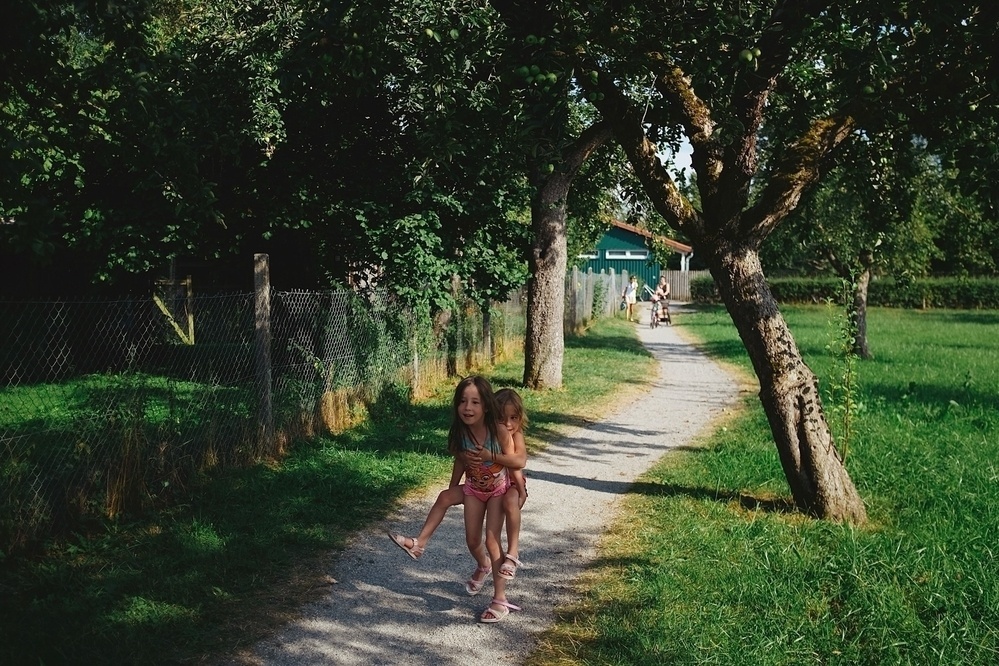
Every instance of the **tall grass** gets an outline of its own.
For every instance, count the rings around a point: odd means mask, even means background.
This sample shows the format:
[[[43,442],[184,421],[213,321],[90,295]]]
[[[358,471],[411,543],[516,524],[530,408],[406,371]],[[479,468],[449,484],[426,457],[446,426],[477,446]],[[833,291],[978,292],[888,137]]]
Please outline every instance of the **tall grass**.
[[[548,634],[530,664],[999,664],[999,498],[999,314],[991,312],[871,310],[868,330],[875,360],[858,364],[848,469],[868,506],[870,523],[856,528],[808,519],[788,509],[791,499],[757,398],[748,398],[744,412],[707,439],[700,450],[670,456],[637,484],[620,523],[603,544],[599,561],[588,579],[584,602],[564,611],[559,626]],[[839,428],[828,389],[841,364],[828,350],[835,328],[825,307],[787,308],[786,316],[808,363],[822,379],[834,432]],[[727,314],[714,308],[684,317],[684,328],[700,338],[713,354],[748,371],[750,366]]]
[[[383,516],[411,492],[430,484],[445,484],[450,468],[445,443],[454,381],[450,381],[414,405],[404,390],[382,390],[366,421],[339,434],[297,444],[285,460],[237,470],[218,470],[201,481],[188,503],[132,522],[108,521],[92,536],[54,545],[40,558],[0,560],[0,664],[75,664],[94,663],[157,664],[207,661],[262,638],[317,594],[328,593],[329,582],[318,574],[351,534]],[[595,417],[643,386],[654,374],[654,362],[635,339],[632,325],[617,319],[603,319],[584,335],[567,340],[563,390],[535,392],[521,389],[530,417],[529,450],[538,451],[567,428]],[[520,386],[524,361],[520,355],[497,367],[483,370],[496,386]]]

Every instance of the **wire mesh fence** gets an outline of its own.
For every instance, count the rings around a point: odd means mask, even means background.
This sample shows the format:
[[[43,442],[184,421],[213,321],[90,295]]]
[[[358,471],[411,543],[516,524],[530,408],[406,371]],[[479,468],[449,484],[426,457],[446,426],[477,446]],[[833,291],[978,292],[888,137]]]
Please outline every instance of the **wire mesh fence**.
[[[294,439],[341,431],[362,418],[365,407],[388,387],[402,387],[417,395],[445,377],[464,373],[523,344],[525,325],[524,298],[520,292],[486,312],[469,303],[431,319],[402,308],[385,292],[361,296],[349,291],[313,292],[272,292],[269,328],[270,367],[261,369],[258,351],[260,323],[254,309],[254,294],[193,296],[188,285],[161,285],[152,299],[36,302],[0,302],[0,483],[0,550],[6,552],[100,519],[163,505],[182,497],[198,474],[213,468],[239,466],[282,454]],[[268,377],[271,437],[261,439],[261,376]]]

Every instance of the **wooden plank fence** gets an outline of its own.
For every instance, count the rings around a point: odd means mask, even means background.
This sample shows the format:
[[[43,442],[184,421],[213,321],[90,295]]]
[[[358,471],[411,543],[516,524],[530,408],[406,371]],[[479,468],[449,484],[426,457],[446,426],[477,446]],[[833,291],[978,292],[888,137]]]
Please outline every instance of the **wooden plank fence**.
[[[664,273],[670,286],[671,301],[678,302],[689,302],[691,299],[690,284],[692,280],[702,277],[710,277],[710,273],[708,270],[694,271],[682,271],[666,270]]]

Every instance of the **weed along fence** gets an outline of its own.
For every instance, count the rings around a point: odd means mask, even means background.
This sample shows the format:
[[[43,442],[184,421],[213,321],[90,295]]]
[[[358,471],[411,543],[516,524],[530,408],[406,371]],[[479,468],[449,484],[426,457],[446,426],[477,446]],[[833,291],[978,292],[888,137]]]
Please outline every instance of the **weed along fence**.
[[[591,269],[584,272],[575,267],[569,271],[566,284],[565,331],[579,331],[592,319],[613,314],[619,300],[617,296],[623,288],[624,282],[627,278],[627,273],[594,273]]]
[[[449,375],[466,374],[471,367],[523,344],[525,319],[522,294],[491,308],[486,316],[470,302],[433,319],[417,317],[380,291],[360,296],[351,291],[277,292],[267,286],[266,265],[259,265],[257,293],[202,295],[195,293],[128,300],[66,300],[51,302],[0,302],[0,552],[9,553],[56,534],[82,529],[92,521],[134,513],[182,499],[198,473],[280,456],[295,439],[345,430],[380,400],[421,391]]]

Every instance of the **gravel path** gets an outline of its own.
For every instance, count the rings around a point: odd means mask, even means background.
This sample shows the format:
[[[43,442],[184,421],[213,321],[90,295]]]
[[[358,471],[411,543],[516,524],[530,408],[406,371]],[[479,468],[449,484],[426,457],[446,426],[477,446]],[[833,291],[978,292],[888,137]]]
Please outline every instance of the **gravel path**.
[[[598,423],[572,432],[542,454],[530,457],[527,472],[530,497],[524,511],[520,554],[524,565],[508,588],[508,599],[524,608],[496,625],[482,625],[475,621],[490,599],[491,582],[475,597],[466,596],[462,584],[475,566],[464,545],[460,508],[451,509],[421,560],[413,561],[384,535],[387,529],[410,535],[417,533],[439,489],[414,499],[390,519],[357,536],[330,569],[335,582],[326,598],[303,609],[300,618],[244,653],[231,657],[229,664],[442,665],[477,663],[519,664],[532,652],[537,634],[553,623],[554,609],[574,599],[573,582],[595,554],[595,543],[612,519],[619,499],[627,492],[632,481],[666,453],[707,432],[714,420],[736,401],[738,381],[678,335],[676,328],[638,326],[639,338],[660,362],[660,374],[637,404],[623,405]],[[682,319],[682,307],[674,312]]]

